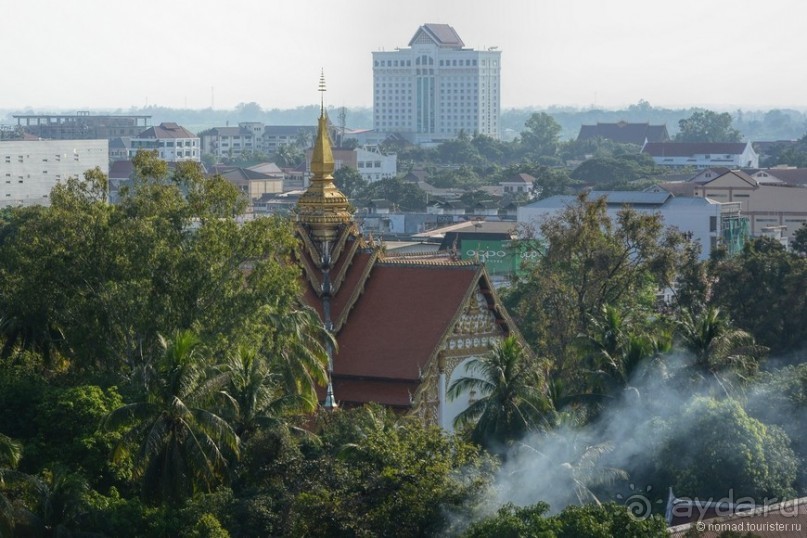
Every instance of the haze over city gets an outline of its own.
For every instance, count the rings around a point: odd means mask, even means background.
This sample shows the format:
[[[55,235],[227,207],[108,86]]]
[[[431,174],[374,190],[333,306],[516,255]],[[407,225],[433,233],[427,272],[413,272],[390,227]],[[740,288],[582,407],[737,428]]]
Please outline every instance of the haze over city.
[[[765,4],[765,18],[756,17],[757,3],[730,0],[651,3],[636,0],[547,2],[515,0],[499,4],[479,0],[439,1],[413,0],[405,4],[360,0],[282,2],[183,0],[168,3],[146,0],[135,5],[112,4],[98,0],[3,2],[0,42],[4,63],[0,109],[114,109],[155,105],[180,108],[231,108],[240,103],[256,102],[265,108],[291,108],[315,102],[320,69],[325,71],[329,92],[326,99],[331,106],[372,107],[372,52],[406,46],[418,27],[426,22],[452,24],[468,48],[498,47],[502,52],[502,107],[594,106],[612,109],[645,100],[656,106],[704,106],[718,109],[804,107],[807,72],[801,68],[801,38],[807,5],[795,0],[774,0]]]

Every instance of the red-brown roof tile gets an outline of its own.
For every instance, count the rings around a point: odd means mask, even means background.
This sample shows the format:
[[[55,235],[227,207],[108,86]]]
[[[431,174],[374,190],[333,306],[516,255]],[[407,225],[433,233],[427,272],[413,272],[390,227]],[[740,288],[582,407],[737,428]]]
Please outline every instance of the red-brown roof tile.
[[[382,404],[388,406],[411,408],[411,401],[418,387],[418,382],[410,382],[362,379],[346,379],[334,374],[334,393],[340,406],[361,404],[371,402]]]
[[[420,369],[426,365],[462,304],[463,300],[476,280],[478,267],[471,265],[452,267],[443,266],[391,265],[377,263],[366,285],[365,293],[359,298],[345,325],[338,334],[339,350],[334,359],[334,374],[361,376],[416,381],[420,376]]]

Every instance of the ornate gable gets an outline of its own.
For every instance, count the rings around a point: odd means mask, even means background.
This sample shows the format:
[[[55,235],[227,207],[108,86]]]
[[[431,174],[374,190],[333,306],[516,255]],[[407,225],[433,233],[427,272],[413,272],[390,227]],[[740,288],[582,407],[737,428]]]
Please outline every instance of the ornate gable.
[[[475,284],[471,286],[442,339],[436,352],[423,370],[421,384],[413,397],[413,413],[432,423],[439,424],[439,410],[441,394],[445,394],[451,374],[458,365],[469,358],[486,354],[503,338],[517,329],[504,310],[489,280],[486,270],[480,266]],[[440,388],[441,378],[446,386]]]

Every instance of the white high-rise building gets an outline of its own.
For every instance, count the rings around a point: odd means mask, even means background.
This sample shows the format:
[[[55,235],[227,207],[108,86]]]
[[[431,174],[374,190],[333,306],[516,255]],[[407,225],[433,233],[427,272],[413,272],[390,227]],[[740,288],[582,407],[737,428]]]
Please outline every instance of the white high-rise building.
[[[425,24],[419,28],[407,47],[388,52],[373,52],[374,94],[374,128],[379,132],[400,133],[418,143],[456,138],[461,130],[470,136],[479,133],[499,139],[500,129],[500,64],[501,52],[493,48],[483,51],[468,49],[453,28],[446,24]]]

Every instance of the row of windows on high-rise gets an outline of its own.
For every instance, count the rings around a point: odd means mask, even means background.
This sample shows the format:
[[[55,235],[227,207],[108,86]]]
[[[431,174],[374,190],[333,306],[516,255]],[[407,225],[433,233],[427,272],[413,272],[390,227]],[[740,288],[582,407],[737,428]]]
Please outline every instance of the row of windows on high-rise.
[[[476,67],[479,65],[477,59],[440,59],[436,64],[441,67]],[[374,67],[383,67],[387,68],[404,67],[412,67],[412,60],[374,60]],[[426,65],[435,65],[434,58],[426,56],[420,56],[415,59],[415,66]],[[498,67],[498,60],[491,60],[490,67]],[[485,67],[488,66],[486,60],[481,60],[481,66]]]

